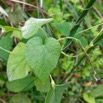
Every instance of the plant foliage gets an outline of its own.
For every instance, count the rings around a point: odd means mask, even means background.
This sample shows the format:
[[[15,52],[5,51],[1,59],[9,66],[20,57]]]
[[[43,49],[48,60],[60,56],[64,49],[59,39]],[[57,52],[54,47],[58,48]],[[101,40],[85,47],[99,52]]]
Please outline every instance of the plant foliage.
[[[5,0],[1,0],[0,3],[0,103],[61,103],[85,103],[83,102],[91,103],[103,103],[103,70],[103,13],[102,15],[103,7],[102,9],[103,1],[101,0],[41,0]]]

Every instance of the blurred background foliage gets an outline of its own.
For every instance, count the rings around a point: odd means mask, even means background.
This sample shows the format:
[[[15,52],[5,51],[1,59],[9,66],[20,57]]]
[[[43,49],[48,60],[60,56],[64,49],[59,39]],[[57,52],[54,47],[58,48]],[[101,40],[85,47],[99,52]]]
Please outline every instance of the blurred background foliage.
[[[26,20],[31,17],[40,18],[54,18],[53,22],[48,25],[48,23],[44,28],[45,30],[49,35],[58,39],[69,36],[71,28],[74,26],[76,21],[90,0],[43,0],[43,4],[41,4],[41,0],[21,0],[21,2],[18,2],[18,0],[14,0],[14,2],[11,0],[0,0],[0,12],[1,10],[0,17],[0,25],[5,26],[9,26],[18,28],[21,26],[23,26]],[[85,102],[92,103],[103,103],[103,90],[100,89],[103,88],[103,37],[102,37],[101,41],[98,42],[98,46],[94,47],[96,48],[87,55],[89,56],[85,58],[77,68],[72,77],[68,88],[63,95],[61,103],[87,103]],[[45,99],[46,93],[42,92],[40,92],[36,89],[36,85],[32,84],[33,85],[28,85],[28,90],[17,93],[14,93],[11,89],[12,83],[11,86],[8,82],[6,72],[6,65],[9,54],[9,53],[6,52],[2,50],[0,50],[0,103],[43,103]],[[84,48],[98,35],[100,31],[103,27],[103,1],[101,0],[96,0],[96,2],[85,17],[79,28],[76,33],[75,38],[79,40]],[[74,41],[73,40],[72,46],[71,44],[67,52],[69,56],[62,56],[59,61],[57,66],[53,72],[52,73],[54,79],[56,83],[56,84],[60,84],[60,81],[65,77],[67,73],[69,73],[74,65],[77,64],[78,60],[79,60],[79,56],[82,52],[82,50],[79,44]],[[2,29],[0,32],[0,46],[4,48],[9,51],[13,50],[13,49],[17,44],[20,40],[21,36],[17,32],[13,34],[13,32],[6,32]],[[62,46],[64,45],[65,41],[65,40],[60,42]],[[39,33],[43,34],[40,30]],[[102,87],[99,87],[98,86],[102,85]],[[27,84],[29,83],[25,82],[23,82]],[[95,96],[96,92],[98,94]],[[98,88],[94,89],[96,87]]]

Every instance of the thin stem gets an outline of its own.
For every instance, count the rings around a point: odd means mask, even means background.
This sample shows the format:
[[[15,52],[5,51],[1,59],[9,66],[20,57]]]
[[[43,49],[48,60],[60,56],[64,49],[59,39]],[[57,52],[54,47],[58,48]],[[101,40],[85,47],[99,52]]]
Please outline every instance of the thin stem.
[[[0,48],[0,49],[8,53],[12,53],[11,52],[1,47]]]
[[[98,38],[102,36],[103,34],[102,35],[103,29],[103,28],[102,28],[98,35],[95,37],[91,43],[95,44],[98,40]]]
[[[81,47],[84,52],[78,55],[83,55],[81,54],[86,53],[86,49],[84,48],[79,40],[73,37],[63,37],[65,38],[61,38],[57,40],[59,41],[67,39],[72,39],[79,43]],[[61,52],[66,55],[63,51]]]
[[[91,27],[82,31],[79,32],[74,35],[76,35],[84,32],[96,27],[102,25],[103,23],[103,22],[99,24]]]
[[[73,56],[69,56],[69,55],[62,51],[61,53],[65,56],[68,57],[75,58],[80,56],[84,54],[82,53],[81,53],[77,55]]]
[[[68,39],[72,39],[79,42],[80,44],[81,42],[79,40],[73,37],[64,37],[57,40],[60,41]]]

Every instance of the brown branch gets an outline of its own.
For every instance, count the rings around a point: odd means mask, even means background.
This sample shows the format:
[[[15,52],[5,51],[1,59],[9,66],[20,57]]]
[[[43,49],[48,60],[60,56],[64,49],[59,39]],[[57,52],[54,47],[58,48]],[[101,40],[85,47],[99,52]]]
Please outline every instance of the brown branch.
[[[44,10],[38,7],[28,3],[22,1],[16,0],[10,0],[10,1],[18,3],[32,7],[37,9],[42,13],[46,13],[44,14],[48,15]]]

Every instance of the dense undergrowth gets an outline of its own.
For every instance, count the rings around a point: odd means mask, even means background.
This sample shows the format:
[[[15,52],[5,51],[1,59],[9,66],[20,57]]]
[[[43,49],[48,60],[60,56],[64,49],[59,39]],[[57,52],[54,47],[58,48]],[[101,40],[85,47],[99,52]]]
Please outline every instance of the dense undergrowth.
[[[0,0],[0,103],[103,103],[103,43],[103,0]]]

